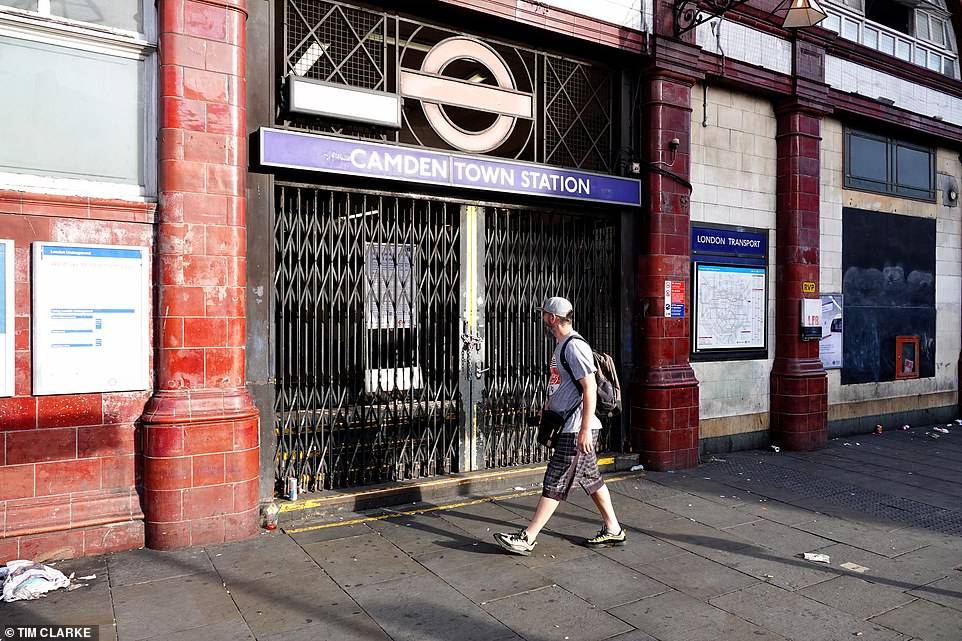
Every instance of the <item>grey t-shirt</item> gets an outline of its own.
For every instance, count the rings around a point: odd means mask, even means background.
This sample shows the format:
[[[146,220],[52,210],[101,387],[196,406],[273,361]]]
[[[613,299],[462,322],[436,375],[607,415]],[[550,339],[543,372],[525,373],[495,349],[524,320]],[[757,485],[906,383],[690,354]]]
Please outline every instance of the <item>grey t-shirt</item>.
[[[581,336],[573,331],[556,343],[550,365],[550,377],[548,387],[548,408],[564,415],[576,406],[574,411],[565,424],[562,433],[574,433],[580,431],[582,416],[582,395],[575,381],[595,372],[594,358],[590,346],[584,340],[568,339],[574,336]],[[567,359],[574,378],[569,377],[561,362],[561,347],[567,342]],[[602,426],[597,416],[591,416],[592,430],[599,430]]]

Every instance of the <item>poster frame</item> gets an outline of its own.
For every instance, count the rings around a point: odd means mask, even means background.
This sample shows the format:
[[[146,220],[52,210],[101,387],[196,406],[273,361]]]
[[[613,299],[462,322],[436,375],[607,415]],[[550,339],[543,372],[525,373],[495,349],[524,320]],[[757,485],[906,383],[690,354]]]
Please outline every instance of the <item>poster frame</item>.
[[[150,389],[150,365],[152,350],[150,331],[152,312],[150,296],[152,263],[151,251],[149,246],[49,241],[33,241],[31,245],[32,272],[31,319],[31,333],[33,341],[31,353],[32,373],[32,394],[36,396],[140,391]],[[132,377],[113,384],[101,384],[94,380],[86,379],[84,384],[75,383],[69,387],[65,383],[46,380],[44,372],[55,366],[56,360],[49,350],[40,343],[47,320],[43,316],[50,308],[44,303],[50,283],[45,280],[51,276],[43,272],[44,265],[40,257],[46,247],[82,248],[86,250],[131,251],[140,251],[139,267],[141,272],[137,299],[142,311],[138,329],[140,349],[139,359],[135,365],[137,372],[135,381]]]
[[[769,234],[769,229],[698,222],[691,222],[691,285],[690,302],[691,306],[690,341],[690,361],[697,362],[748,360],[766,360],[769,354],[770,302]],[[697,348],[697,333],[700,314],[698,272],[699,266],[742,267],[763,270],[765,286],[764,297],[764,334],[762,347],[737,347]],[[720,237],[745,238],[758,239],[760,247],[747,251],[722,245],[710,246],[698,242],[699,234],[706,231]]]

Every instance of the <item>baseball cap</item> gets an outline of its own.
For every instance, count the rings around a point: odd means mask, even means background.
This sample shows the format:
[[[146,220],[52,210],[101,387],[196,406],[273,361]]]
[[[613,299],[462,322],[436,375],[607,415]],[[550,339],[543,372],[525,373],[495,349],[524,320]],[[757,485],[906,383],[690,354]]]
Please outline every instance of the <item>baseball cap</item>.
[[[573,313],[573,306],[568,300],[562,297],[551,297],[546,299],[542,305],[536,308],[539,311],[565,318],[570,318]]]

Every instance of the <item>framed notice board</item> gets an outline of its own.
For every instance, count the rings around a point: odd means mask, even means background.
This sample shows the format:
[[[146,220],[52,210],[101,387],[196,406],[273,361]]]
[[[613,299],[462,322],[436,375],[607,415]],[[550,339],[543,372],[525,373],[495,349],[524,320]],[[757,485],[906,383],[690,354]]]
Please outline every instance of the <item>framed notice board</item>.
[[[763,229],[714,225],[700,223],[691,228],[692,283],[692,309],[691,346],[693,360],[742,360],[767,358],[768,310],[768,231]]]
[[[149,386],[149,357],[150,353],[148,300],[150,264],[147,247],[36,242],[32,244],[33,290],[33,394],[38,395],[144,390]]]

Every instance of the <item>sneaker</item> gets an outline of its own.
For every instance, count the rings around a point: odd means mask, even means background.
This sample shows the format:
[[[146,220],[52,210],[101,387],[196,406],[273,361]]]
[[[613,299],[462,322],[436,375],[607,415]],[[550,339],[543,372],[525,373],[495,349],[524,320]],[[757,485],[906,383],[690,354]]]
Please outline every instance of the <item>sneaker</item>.
[[[494,533],[494,540],[505,550],[512,553],[527,556],[531,553],[537,543],[536,541],[529,541],[526,530],[523,529],[516,533]]]
[[[584,543],[585,547],[594,548],[620,546],[625,545],[626,537],[626,533],[623,527],[618,533],[610,533],[604,526],[595,537],[586,540]]]

